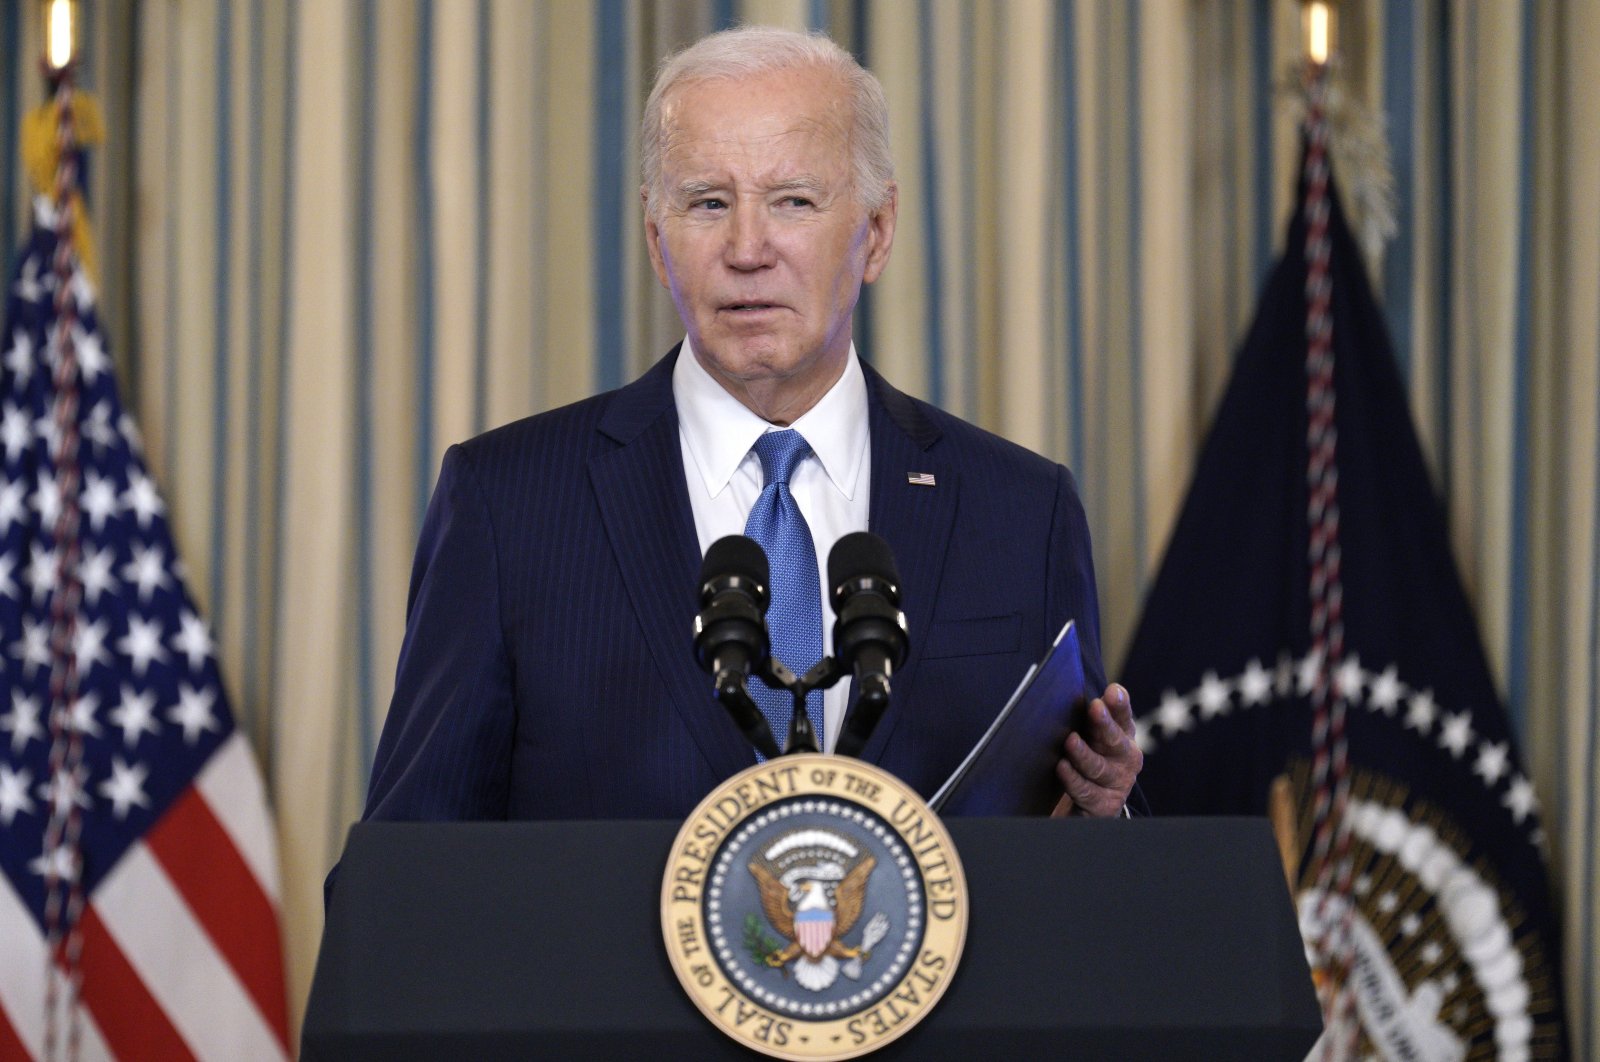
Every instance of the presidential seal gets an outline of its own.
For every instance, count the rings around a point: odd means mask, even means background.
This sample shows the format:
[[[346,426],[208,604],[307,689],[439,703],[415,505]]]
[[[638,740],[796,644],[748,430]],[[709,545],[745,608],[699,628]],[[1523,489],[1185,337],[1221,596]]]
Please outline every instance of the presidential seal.
[[[664,876],[661,905],[664,940],[672,966],[696,1006],[724,1033],[766,1055],[787,1060],[858,1058],[903,1035],[929,1012],[951,980],[965,940],[968,896],[960,864],[945,828],[917,794],[894,776],[855,759],[810,754],[789,756],[759,764],[729,779],[702,802],[679,832]]]

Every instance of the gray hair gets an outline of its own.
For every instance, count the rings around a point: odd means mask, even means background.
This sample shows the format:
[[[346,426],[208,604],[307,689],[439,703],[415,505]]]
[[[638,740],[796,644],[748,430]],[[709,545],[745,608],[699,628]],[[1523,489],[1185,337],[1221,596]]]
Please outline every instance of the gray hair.
[[[870,213],[875,213],[887,202],[894,173],[889,138],[887,103],[879,80],[834,41],[819,31],[804,33],[768,26],[741,26],[712,33],[663,60],[643,111],[640,133],[640,158],[642,181],[649,194],[649,209],[658,219],[665,190],[661,186],[662,102],[669,90],[683,83],[720,79],[739,80],[775,71],[811,66],[836,74],[847,90],[852,107],[852,121],[849,134],[854,197]]]

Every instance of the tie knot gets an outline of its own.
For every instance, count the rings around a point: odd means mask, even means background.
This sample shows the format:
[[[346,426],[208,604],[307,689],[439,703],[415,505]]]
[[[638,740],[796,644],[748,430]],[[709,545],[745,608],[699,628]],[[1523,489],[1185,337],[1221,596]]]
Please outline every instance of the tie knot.
[[[802,434],[792,428],[779,431],[765,433],[758,438],[752,447],[762,464],[765,486],[776,483],[787,484],[797,463],[812,450]]]

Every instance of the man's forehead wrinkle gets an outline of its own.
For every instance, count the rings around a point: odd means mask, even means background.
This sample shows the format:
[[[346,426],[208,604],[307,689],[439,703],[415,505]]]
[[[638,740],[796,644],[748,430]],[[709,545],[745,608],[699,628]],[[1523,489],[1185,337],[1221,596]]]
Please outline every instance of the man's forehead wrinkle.
[[[683,128],[685,123],[675,123],[664,139],[668,153],[686,143],[706,145],[707,149],[718,153],[741,152],[797,139],[836,138],[842,143],[849,136],[846,129],[831,121],[819,120],[807,116],[785,115],[785,124],[782,128],[758,127],[753,129],[746,127],[720,128],[708,131],[708,135],[698,136],[691,130]],[[763,122],[761,126],[771,126],[771,122]]]
[[[779,168],[766,175],[759,175],[745,183],[758,189],[769,191],[800,190],[822,191],[828,188],[829,182],[812,173]],[[723,188],[738,181],[729,182],[718,175],[694,175],[685,177],[670,187],[682,195],[694,195]]]
[[[721,186],[737,183],[763,188],[801,187],[824,188],[849,178],[848,157],[843,143],[839,144],[831,162],[818,159],[816,150],[809,145],[809,139],[796,139],[796,132],[750,137],[730,135],[707,140],[686,137],[667,151],[664,159],[668,186],[681,190],[693,187]]]

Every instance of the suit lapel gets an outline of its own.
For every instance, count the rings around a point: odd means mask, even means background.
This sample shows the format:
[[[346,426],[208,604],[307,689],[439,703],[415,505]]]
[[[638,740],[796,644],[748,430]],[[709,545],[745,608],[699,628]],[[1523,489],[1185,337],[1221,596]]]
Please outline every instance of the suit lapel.
[[[894,688],[893,699],[862,754],[864,759],[876,763],[912,700],[921,650],[929,631],[958,499],[957,469],[949,454],[935,447],[941,432],[911,399],[889,385],[877,372],[863,364],[868,383],[872,457],[869,514],[869,530],[885,539],[894,553],[901,579],[902,607],[906,614],[911,648]],[[933,485],[909,482],[908,477],[919,473],[932,474]]]
[[[711,696],[711,680],[696,665],[691,646],[691,622],[697,606],[694,579],[701,559],[685,483],[677,416],[672,400],[671,377],[677,354],[676,347],[637,382],[617,392],[598,428],[619,446],[590,460],[589,473],[606,530],[631,601],[664,684],[664,691],[717,775],[723,778],[755,762],[754,755]]]

